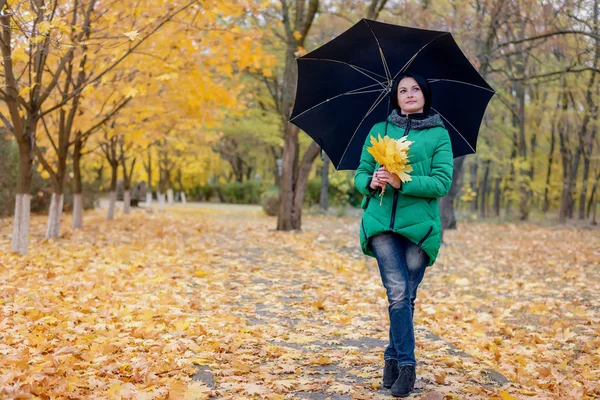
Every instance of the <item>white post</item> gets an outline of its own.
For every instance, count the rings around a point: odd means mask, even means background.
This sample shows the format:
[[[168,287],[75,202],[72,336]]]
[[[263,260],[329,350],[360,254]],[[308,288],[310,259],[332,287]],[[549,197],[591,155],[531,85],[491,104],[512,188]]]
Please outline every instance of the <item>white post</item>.
[[[16,194],[14,224],[12,242],[12,250],[23,255],[27,254],[28,250],[28,241],[30,221],[30,208],[31,196],[28,194]]]
[[[46,239],[54,238],[58,238],[60,233],[60,221],[64,200],[64,194],[59,194],[53,193],[52,195],[48,218],[47,226]]]
[[[131,194],[129,190],[125,190],[124,193],[124,213],[125,215],[130,213],[131,205]]]
[[[74,195],[73,204],[73,217],[72,228],[75,229],[81,229],[82,227],[82,210],[83,212],[82,194],[80,193]]]
[[[159,205],[159,209],[162,211],[166,210],[165,209],[165,203],[166,197],[164,193],[160,193],[159,191],[158,195]]]
[[[109,195],[109,205],[107,217],[107,220],[114,220],[115,208],[116,202],[116,198],[117,196],[116,191],[111,191]]]

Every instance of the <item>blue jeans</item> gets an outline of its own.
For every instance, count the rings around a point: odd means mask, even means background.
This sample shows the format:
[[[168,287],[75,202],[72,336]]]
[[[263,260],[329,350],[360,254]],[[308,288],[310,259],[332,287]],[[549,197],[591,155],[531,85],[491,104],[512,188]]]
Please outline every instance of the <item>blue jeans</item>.
[[[387,232],[371,238],[369,244],[377,259],[383,284],[386,290],[389,306],[390,329],[389,334],[389,344],[384,353],[384,359],[398,360],[398,366],[409,365],[416,366],[414,329],[413,325],[414,303],[417,293],[417,289],[423,278],[429,259],[426,253],[421,250],[419,246],[397,233]]]

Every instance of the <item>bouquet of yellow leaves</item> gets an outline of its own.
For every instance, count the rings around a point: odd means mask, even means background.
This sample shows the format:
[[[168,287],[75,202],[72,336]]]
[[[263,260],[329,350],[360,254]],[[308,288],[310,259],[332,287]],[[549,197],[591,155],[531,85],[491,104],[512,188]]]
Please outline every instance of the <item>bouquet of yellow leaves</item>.
[[[396,140],[386,136],[382,138],[379,133],[377,139],[371,135],[371,146],[366,149],[374,158],[376,162],[385,167],[389,172],[397,175],[402,182],[407,182],[413,179],[407,174],[413,170],[412,166],[408,164],[408,156],[409,146],[414,142],[407,141],[405,136]],[[385,191],[385,187],[383,187],[380,197],[380,206],[382,203],[383,196]]]

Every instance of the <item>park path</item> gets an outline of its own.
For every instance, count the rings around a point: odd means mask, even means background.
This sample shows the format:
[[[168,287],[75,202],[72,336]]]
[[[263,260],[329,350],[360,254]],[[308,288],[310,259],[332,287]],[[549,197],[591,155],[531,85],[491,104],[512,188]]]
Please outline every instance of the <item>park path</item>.
[[[266,398],[329,399],[353,399],[392,398],[381,386],[382,353],[387,341],[387,312],[385,296],[374,260],[364,257],[352,232],[358,230],[358,220],[353,218],[305,217],[303,232],[274,232],[275,219],[262,216],[260,211],[244,208],[228,207],[217,210],[206,208],[201,218],[203,236],[186,238],[189,247],[206,246],[205,278],[202,283],[189,284],[188,295],[199,302],[200,313],[207,323],[220,327],[208,332],[207,342],[215,341],[208,365],[199,366],[194,379],[204,382],[211,387],[216,398],[236,398],[258,396]],[[416,397],[431,399],[456,398],[491,398],[513,386],[505,377],[420,325],[416,327],[419,367]],[[185,215],[197,214],[190,209],[180,208]]]
[[[32,217],[30,254],[23,257],[10,252],[10,220],[0,220],[0,355],[0,399],[44,397],[60,399],[80,398],[173,399],[372,399],[391,398],[381,387],[382,352],[387,340],[387,305],[375,260],[361,255],[358,242],[359,218],[304,215],[302,232],[275,232],[276,218],[264,216],[260,207],[190,205],[136,210],[127,217],[118,212],[115,221],[105,221],[105,209],[85,213],[83,230],[70,230],[70,215],[65,215],[59,240],[44,240],[46,217],[39,215]],[[446,242],[435,265],[427,270],[417,301],[417,392],[411,397],[426,399],[591,399],[600,397],[600,252],[600,229],[522,224],[463,222],[458,230],[446,232]]]

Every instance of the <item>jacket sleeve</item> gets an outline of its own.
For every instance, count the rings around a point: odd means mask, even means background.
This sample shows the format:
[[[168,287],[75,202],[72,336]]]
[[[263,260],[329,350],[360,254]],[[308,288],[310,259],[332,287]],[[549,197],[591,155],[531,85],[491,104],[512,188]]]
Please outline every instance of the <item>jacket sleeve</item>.
[[[453,154],[450,139],[448,132],[445,129],[432,155],[431,176],[413,176],[411,181],[402,183],[400,191],[402,194],[416,197],[433,198],[440,198],[447,194],[450,189],[452,183],[453,167]]]
[[[354,178],[354,183],[359,192],[365,195],[373,194],[374,190],[370,188],[371,179],[376,167],[376,162],[371,154],[366,150],[369,145],[370,147],[370,140],[373,130],[372,128],[367,136],[362,150],[359,167],[357,169]]]

